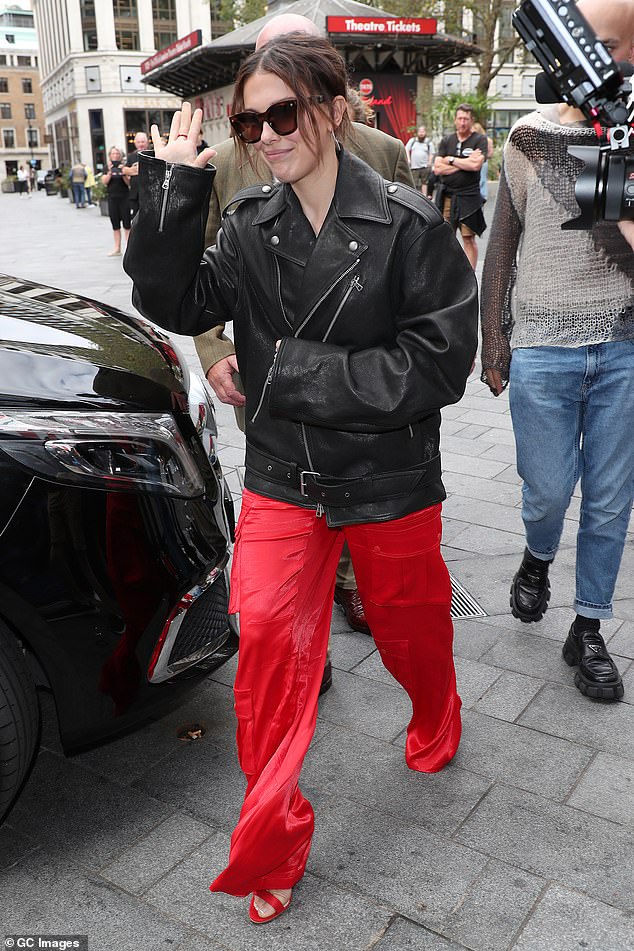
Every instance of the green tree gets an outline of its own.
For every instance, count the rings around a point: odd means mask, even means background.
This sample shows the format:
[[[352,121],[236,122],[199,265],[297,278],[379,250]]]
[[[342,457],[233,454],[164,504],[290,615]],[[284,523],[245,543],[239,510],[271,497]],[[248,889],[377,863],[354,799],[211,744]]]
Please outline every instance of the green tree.
[[[514,0],[467,0],[463,3],[456,0],[362,0],[370,6],[381,8],[400,16],[425,17],[434,17],[443,21],[445,33],[467,39],[475,43],[482,51],[472,57],[478,69],[479,75],[476,93],[486,97],[492,81],[509,60],[520,41],[511,24],[511,15],[516,4]],[[467,32],[464,25],[467,19],[465,13],[469,14],[473,28]]]
[[[443,135],[454,130],[454,120],[457,107],[463,103],[469,103],[473,108],[475,121],[481,124],[486,129],[491,112],[494,99],[476,92],[472,93],[451,92],[435,98],[431,109],[430,124],[435,138],[437,139]]]

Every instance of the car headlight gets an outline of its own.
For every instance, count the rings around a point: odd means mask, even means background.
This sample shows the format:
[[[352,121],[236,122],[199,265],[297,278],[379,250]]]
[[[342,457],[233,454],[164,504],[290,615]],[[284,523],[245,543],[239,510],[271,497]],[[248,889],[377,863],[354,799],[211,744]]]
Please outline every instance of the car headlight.
[[[216,446],[217,428],[214,411],[211,390],[206,380],[202,379],[199,375],[191,373],[189,378],[188,401],[189,413],[207,456],[213,465],[216,459]]]
[[[204,493],[203,478],[170,414],[117,414],[105,412],[26,412],[11,410],[0,414],[0,449],[30,471],[50,481],[86,485],[117,491],[142,491],[187,498],[198,496]]]

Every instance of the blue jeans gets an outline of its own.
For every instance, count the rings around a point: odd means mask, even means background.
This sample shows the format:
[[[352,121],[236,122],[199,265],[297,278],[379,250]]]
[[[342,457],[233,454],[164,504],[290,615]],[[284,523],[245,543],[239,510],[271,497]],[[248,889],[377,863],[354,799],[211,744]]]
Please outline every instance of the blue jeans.
[[[85,187],[83,183],[71,182],[72,190],[75,203],[78,208],[81,205],[85,205],[86,199]]]
[[[577,540],[575,612],[590,618],[612,617],[612,599],[621,560],[634,495],[634,340],[583,346],[576,348],[554,347],[514,348],[510,374],[510,404],[516,443],[518,472],[523,480],[523,516],[528,550],[537,558],[550,561],[557,551],[570,498],[580,478],[582,498]]]

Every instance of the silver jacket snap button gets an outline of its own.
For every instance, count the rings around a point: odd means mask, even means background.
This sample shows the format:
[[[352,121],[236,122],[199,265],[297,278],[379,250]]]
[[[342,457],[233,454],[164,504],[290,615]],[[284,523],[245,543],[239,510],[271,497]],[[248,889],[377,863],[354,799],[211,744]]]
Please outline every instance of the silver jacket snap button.
[[[358,249],[359,245],[357,241],[351,240],[348,246],[350,251],[355,251]]]
[[[389,185],[387,189],[388,193],[394,193],[398,190],[398,186],[394,184],[390,185]]]
[[[272,186],[267,184],[266,184],[262,186],[262,192],[266,194],[272,191]]]
[[[275,235],[271,237],[271,244],[275,246],[279,245],[280,240],[279,236]]]

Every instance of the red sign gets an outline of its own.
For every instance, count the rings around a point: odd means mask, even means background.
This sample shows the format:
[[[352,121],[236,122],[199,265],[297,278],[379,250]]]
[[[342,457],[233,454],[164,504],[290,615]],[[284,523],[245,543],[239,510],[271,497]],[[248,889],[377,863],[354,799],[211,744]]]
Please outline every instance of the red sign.
[[[202,30],[196,30],[186,36],[178,40],[141,62],[140,66],[142,74],[146,74],[155,68],[202,44]]]
[[[373,91],[374,85],[371,79],[362,79],[359,83],[359,91],[361,96],[365,98],[371,96]]]
[[[413,36],[432,35],[437,32],[437,21],[432,18],[424,18],[348,16],[328,16],[325,21],[328,34],[361,34],[384,35],[409,35]]]

